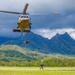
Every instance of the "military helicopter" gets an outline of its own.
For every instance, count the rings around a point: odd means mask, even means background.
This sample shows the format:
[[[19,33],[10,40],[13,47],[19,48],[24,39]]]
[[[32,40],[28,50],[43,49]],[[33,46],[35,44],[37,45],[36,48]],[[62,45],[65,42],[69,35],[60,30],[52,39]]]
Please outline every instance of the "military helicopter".
[[[20,15],[18,19],[18,23],[16,24],[18,24],[17,29],[13,29],[13,32],[23,32],[21,33],[26,32],[30,32],[31,26],[31,19],[29,17],[28,13],[26,13],[26,11],[28,7],[29,4],[27,2],[24,8],[23,13],[17,12],[6,11],[0,10],[0,12],[8,13],[15,14],[23,14],[21,15]]]

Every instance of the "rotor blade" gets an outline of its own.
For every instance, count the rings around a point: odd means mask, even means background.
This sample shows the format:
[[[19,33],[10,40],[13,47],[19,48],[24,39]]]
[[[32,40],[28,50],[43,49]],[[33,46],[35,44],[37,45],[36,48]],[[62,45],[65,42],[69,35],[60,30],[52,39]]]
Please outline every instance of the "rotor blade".
[[[64,14],[58,13],[36,13],[30,12],[29,15],[47,15],[58,16],[62,16]]]
[[[0,10],[0,12],[8,13],[15,14],[21,14],[23,13],[16,12],[6,11]]]
[[[26,14],[26,10],[27,10],[29,4],[26,4],[23,11],[23,15]]]

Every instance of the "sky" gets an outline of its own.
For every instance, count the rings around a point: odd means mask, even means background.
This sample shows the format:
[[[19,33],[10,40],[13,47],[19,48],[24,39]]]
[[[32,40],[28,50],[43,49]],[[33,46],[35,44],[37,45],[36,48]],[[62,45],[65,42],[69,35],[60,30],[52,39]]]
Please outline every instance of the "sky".
[[[62,34],[66,32],[68,32],[69,33],[71,37],[75,39],[75,0],[0,0],[0,10],[5,10],[18,12],[22,12],[24,7],[26,3],[29,3],[29,7],[28,7],[27,11],[30,15],[31,20],[32,24],[32,30],[33,32],[43,36],[44,37],[51,39],[56,33]],[[17,24],[18,16],[20,15],[16,15],[8,14],[0,13],[0,36],[13,37],[17,37],[21,35],[19,33],[15,33],[11,31],[15,28],[16,28]]]

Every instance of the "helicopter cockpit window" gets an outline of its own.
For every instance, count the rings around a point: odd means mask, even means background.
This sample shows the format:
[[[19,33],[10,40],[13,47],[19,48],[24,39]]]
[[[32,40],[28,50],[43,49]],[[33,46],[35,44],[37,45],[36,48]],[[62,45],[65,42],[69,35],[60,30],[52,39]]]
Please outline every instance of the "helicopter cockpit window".
[[[24,16],[27,18],[28,18],[28,16]]]
[[[28,18],[28,16],[21,16],[21,18]]]
[[[28,18],[28,16],[21,16],[21,18]]]
[[[23,16],[20,17],[23,18]]]

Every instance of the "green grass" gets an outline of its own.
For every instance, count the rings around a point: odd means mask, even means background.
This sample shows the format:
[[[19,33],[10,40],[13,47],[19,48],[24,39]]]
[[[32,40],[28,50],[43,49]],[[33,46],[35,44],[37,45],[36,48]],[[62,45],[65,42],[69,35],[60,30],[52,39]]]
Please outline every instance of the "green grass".
[[[71,68],[65,67],[66,68],[59,67],[61,68],[53,67],[51,68],[45,67],[44,70],[40,70],[39,67],[0,67],[0,75],[75,75],[75,67],[69,67]]]

